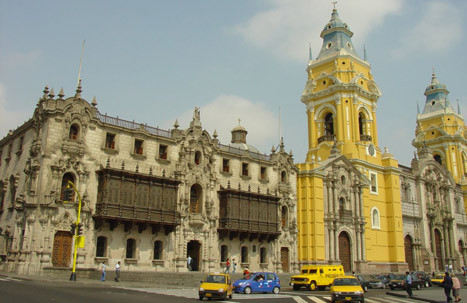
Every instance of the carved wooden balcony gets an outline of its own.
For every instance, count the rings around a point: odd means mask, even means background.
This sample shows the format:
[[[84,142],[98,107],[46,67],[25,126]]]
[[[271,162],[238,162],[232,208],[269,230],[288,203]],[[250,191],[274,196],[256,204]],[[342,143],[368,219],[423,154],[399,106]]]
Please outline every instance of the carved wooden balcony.
[[[96,208],[96,212],[93,217],[97,225],[101,225],[103,221],[109,221],[112,230],[119,223],[125,223],[125,229],[129,229],[133,224],[138,226],[140,232],[145,229],[150,224],[154,233],[161,227],[165,227],[166,232],[172,231],[174,227],[180,224],[180,215],[177,209],[177,192],[180,181],[175,180],[168,178],[155,176],[121,170],[106,168],[97,172],[99,176],[98,194]]]
[[[279,197],[266,194],[255,193],[248,191],[234,190],[229,188],[225,189],[222,188],[219,192],[220,203],[219,226],[218,230],[220,238],[228,237],[232,239],[237,237],[241,240],[247,239],[251,240],[255,239],[266,240],[270,241],[276,238],[280,235],[280,229],[278,216],[279,210]]]

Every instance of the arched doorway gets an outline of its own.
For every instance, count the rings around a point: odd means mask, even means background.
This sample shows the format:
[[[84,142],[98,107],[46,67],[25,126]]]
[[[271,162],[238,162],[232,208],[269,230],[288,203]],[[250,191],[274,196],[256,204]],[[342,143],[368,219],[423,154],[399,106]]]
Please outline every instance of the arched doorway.
[[[54,267],[68,267],[70,263],[71,256],[72,236],[69,231],[57,231],[54,237],[53,252],[52,259],[52,263]]]
[[[282,247],[281,250],[281,263],[283,272],[289,272],[289,249],[286,247]]]
[[[192,271],[199,271],[200,269],[200,258],[201,244],[197,241],[193,240],[188,243],[187,248],[187,257],[191,255],[192,261]]]
[[[405,258],[406,261],[408,265],[409,270],[412,271],[414,270],[413,251],[413,243],[412,238],[408,235],[407,235],[404,240]]]
[[[351,245],[349,235],[345,232],[341,232],[338,237],[339,241],[339,258],[344,268],[345,273],[346,272],[350,272],[352,270],[351,257]]]
[[[444,270],[443,265],[442,253],[441,246],[441,234],[439,230],[437,229],[435,229],[435,250],[437,263],[437,270],[441,271]]]

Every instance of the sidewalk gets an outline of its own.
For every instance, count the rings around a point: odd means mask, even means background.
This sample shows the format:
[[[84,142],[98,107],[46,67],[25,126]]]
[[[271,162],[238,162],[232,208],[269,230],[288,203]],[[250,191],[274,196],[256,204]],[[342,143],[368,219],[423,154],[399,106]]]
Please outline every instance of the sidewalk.
[[[422,302],[439,303],[446,302],[446,297],[444,293],[444,288],[436,286],[433,286],[428,288],[423,288],[420,290],[413,290],[414,299],[413,297],[412,300],[418,300]],[[402,298],[408,298],[407,294],[404,290],[398,291],[389,291],[385,294],[389,295]],[[463,300],[460,302],[467,301],[467,286],[464,285],[460,290],[460,295]]]

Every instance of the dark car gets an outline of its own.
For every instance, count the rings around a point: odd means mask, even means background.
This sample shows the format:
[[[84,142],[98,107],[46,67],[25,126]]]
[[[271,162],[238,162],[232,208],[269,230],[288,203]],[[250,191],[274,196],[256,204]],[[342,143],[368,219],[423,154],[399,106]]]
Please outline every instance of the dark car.
[[[393,290],[397,288],[404,289],[405,289],[405,285],[406,275],[394,275],[391,279],[388,285],[391,290]],[[412,287],[410,288],[415,288],[419,290],[424,286],[423,281],[416,276],[411,275],[412,277]]]
[[[387,275],[376,275],[369,278],[368,282],[369,288],[375,288],[373,289],[379,288],[383,289],[388,287],[388,284],[390,280],[390,277]]]
[[[431,280],[430,275],[422,271],[415,271],[410,273],[412,276],[416,276],[423,281],[423,283],[424,287],[428,287],[432,286],[432,284]]]
[[[361,286],[365,293],[366,292],[367,292],[369,288],[371,288],[369,284],[369,282],[366,278],[361,275],[356,275],[357,279],[358,279]]]

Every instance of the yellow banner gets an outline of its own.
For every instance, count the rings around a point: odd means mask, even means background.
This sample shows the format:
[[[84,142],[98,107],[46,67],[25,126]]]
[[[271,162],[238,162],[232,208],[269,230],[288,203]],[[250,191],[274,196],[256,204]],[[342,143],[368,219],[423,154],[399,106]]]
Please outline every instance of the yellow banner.
[[[84,248],[85,244],[85,237],[83,236],[77,236],[76,239],[76,246],[79,248]]]

